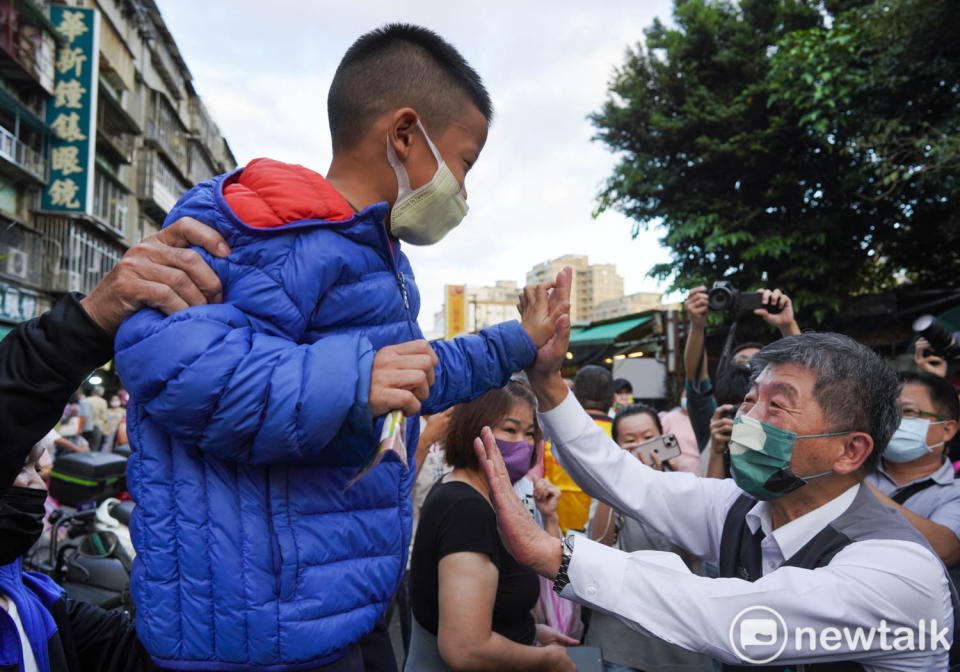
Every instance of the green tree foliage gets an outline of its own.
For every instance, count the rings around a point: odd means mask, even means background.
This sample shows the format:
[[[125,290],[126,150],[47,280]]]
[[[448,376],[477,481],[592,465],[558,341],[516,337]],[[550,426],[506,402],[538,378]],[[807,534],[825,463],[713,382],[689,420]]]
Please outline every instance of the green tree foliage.
[[[960,243],[955,205],[958,126],[957,76],[956,4],[951,0],[826,1],[780,0],[675,0],[673,28],[656,21],[645,33],[644,43],[630,50],[611,81],[608,101],[591,117],[599,138],[621,157],[599,198],[598,210],[617,209],[636,221],[635,232],[660,221],[667,232],[661,241],[672,250],[672,263],[654,267],[652,274],[683,288],[725,277],[744,289],[761,286],[782,287],[820,318],[836,310],[849,295],[892,287],[901,272],[920,285],[952,283],[950,263],[960,246],[940,245],[932,232],[946,230],[949,240]],[[930,259],[943,260],[942,267],[930,268]]]

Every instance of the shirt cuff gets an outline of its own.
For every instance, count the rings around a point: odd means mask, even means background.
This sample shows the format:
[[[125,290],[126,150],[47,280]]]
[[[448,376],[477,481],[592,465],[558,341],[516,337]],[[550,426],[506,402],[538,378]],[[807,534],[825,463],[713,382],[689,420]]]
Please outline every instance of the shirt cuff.
[[[616,549],[596,542],[583,535],[577,535],[567,572],[569,582],[560,593],[562,597],[593,606],[599,606],[608,611],[615,611],[620,592],[628,554]]]
[[[597,542],[584,535],[577,535],[567,572],[569,582],[560,593],[562,597],[626,617],[632,615],[619,607],[622,595],[642,593],[647,588],[624,585],[628,564],[633,560],[690,575],[689,570],[676,553],[660,551],[638,551],[630,553]]]
[[[594,424],[593,420],[587,415],[572,392],[568,392],[564,400],[558,405],[548,411],[538,413],[538,418],[546,436],[555,443],[567,444],[582,434],[586,423]]]
[[[712,382],[709,376],[701,381],[693,381],[688,378],[685,381],[685,386],[688,396],[700,396],[705,397],[713,394]]]

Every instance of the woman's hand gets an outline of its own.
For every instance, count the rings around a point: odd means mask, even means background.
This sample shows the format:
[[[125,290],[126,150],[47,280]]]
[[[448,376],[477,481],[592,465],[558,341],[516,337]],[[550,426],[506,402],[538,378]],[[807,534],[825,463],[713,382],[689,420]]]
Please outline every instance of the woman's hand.
[[[734,418],[724,417],[724,414],[734,410],[734,406],[730,404],[725,404],[717,407],[710,421],[711,443],[713,451],[717,453],[723,453],[727,451],[729,442],[731,438],[734,422]]]
[[[544,519],[552,518],[557,515],[557,508],[561,494],[561,490],[544,478],[540,478],[534,485],[534,496],[537,509]]]
[[[557,644],[550,644],[543,649],[544,657],[543,664],[539,669],[545,672],[577,672],[577,668],[567,653],[565,648]]]
[[[633,452],[637,444],[626,444],[623,449],[630,451],[639,460],[645,465],[651,468],[659,471],[663,471],[663,464],[659,457],[655,453],[651,453],[649,456],[641,451]]]
[[[927,372],[940,377],[946,377],[947,369],[947,361],[933,353],[932,347],[926,339],[921,337],[915,342],[914,358],[914,362],[921,371]]]
[[[536,640],[538,646],[547,646],[553,644],[557,644],[567,646],[574,646],[579,644],[579,641],[564,634],[558,630],[546,624],[536,624]]]

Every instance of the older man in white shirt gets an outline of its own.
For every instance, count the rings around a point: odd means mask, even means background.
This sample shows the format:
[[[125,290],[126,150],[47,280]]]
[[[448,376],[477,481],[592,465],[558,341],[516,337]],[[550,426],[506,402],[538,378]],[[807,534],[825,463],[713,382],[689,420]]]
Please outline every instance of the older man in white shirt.
[[[578,537],[559,541],[536,528],[518,504],[489,431],[476,446],[488,476],[504,542],[517,559],[553,581],[561,595],[614,615],[638,630],[721,660],[730,671],[745,663],[769,665],[769,669],[877,670],[947,670],[953,636],[955,599],[945,569],[924,539],[899,513],[880,504],[861,480],[872,469],[899,421],[896,378],[884,362],[867,348],[837,334],[806,334],[780,340],[757,354],[755,379],[740,412],[730,446],[734,480],[702,479],[691,474],[655,472],[615,445],[584,413],[557,373],[567,348],[568,331],[563,328],[545,348],[528,374],[540,401],[539,421],[552,440],[558,460],[588,494],[654,527],[676,544],[720,567],[721,578],[696,577],[676,555],[654,551],[627,553]]]

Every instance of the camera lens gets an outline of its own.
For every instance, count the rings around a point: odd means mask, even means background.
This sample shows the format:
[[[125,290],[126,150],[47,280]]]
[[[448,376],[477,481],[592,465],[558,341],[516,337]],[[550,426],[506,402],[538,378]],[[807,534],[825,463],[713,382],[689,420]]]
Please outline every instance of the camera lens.
[[[913,324],[913,330],[928,341],[935,352],[940,354],[947,352],[950,348],[953,337],[952,333],[945,327],[932,315],[925,315],[916,319]]]
[[[710,289],[708,296],[708,306],[710,310],[717,311],[728,311],[732,310],[734,299],[734,294],[727,286],[715,286]]]

